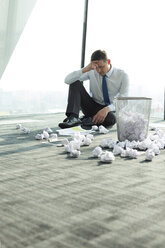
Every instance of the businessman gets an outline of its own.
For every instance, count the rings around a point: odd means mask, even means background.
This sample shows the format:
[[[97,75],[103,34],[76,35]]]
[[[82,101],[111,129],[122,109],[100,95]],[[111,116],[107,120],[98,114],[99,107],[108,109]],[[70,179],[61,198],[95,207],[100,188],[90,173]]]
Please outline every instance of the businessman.
[[[66,110],[66,117],[61,124],[59,122],[59,127],[63,128],[67,128],[83,124],[87,126],[98,125],[102,125],[106,127],[114,125],[116,123],[115,108],[115,101],[116,97],[121,96],[128,96],[129,83],[128,76],[123,70],[119,69],[113,67],[109,58],[108,57],[106,52],[102,50],[97,50],[91,55],[91,59],[89,64],[83,68],[79,70],[73,72],[66,76],[65,83],[69,85],[68,102]],[[88,93],[83,85],[83,81],[89,80],[89,84],[90,94]],[[81,120],[79,117],[80,110],[83,112],[84,116]]]

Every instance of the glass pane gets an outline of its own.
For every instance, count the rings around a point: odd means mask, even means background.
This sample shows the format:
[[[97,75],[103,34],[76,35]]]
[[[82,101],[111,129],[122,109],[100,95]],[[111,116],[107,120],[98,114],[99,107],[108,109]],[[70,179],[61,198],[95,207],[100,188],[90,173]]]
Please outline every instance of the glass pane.
[[[64,83],[64,79],[67,74],[72,71],[80,68],[81,62],[81,52],[82,34],[84,7],[84,1],[70,0],[62,0],[58,1],[52,0],[38,0],[18,43],[7,67],[2,77],[0,87],[0,110],[1,114],[29,113],[50,112],[64,111],[66,105],[68,86]],[[20,17],[16,16],[17,21],[21,21]],[[26,8],[21,10],[26,12]]]
[[[113,66],[123,69],[128,73],[130,80],[131,87],[130,90],[130,96],[135,96],[152,97],[152,109],[151,116],[163,117],[164,93],[165,80],[164,67],[165,48],[164,47],[165,42],[164,29],[165,18],[164,11],[164,0],[141,0],[137,1],[127,0],[114,0],[116,1],[108,0],[89,0],[87,44],[86,57],[86,64],[89,62],[90,56],[93,51],[99,49],[106,50],[112,62]]]

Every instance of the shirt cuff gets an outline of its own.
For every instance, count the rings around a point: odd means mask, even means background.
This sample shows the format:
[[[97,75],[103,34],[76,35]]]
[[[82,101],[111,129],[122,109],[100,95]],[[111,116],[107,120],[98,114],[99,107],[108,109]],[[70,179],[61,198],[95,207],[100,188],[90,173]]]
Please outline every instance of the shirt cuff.
[[[106,107],[109,107],[110,111],[115,111],[115,107],[114,104],[111,104]]]

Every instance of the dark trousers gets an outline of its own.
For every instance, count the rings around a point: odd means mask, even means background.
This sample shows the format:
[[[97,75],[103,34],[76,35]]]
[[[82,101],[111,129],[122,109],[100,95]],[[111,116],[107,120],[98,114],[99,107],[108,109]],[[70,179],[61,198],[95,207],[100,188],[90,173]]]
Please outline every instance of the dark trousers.
[[[73,83],[69,86],[68,102],[66,111],[66,115],[69,116],[72,114],[79,116],[79,111],[82,110],[83,114],[87,117],[93,117],[99,110],[103,109],[106,105],[102,105],[94,101],[90,95],[88,93],[82,83],[83,82],[77,81]],[[110,126],[115,124],[116,122],[116,120],[115,113],[112,111],[108,113],[103,123],[100,123],[105,126]]]

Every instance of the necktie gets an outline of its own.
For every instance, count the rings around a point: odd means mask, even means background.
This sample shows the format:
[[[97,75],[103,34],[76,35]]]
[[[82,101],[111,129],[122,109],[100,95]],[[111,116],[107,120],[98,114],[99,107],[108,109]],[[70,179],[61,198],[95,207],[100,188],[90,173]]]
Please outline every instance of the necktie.
[[[108,105],[110,104],[110,99],[109,98],[107,86],[106,79],[106,75],[104,75],[102,79],[102,88],[104,100],[105,104]]]

